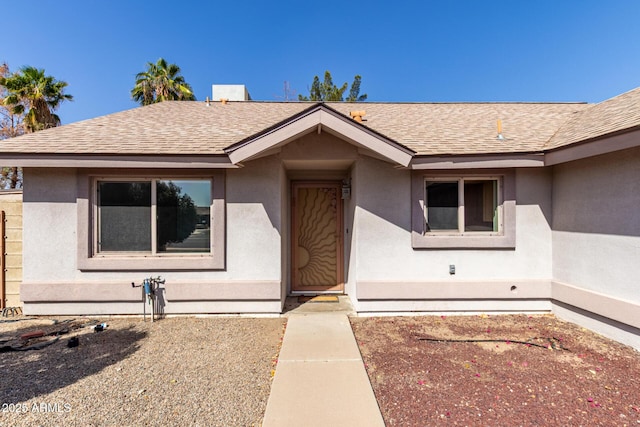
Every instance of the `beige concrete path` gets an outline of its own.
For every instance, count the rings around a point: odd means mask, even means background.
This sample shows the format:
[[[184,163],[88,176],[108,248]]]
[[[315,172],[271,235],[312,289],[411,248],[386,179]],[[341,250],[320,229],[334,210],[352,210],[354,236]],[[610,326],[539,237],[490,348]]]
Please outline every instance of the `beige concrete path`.
[[[338,313],[315,313],[313,314],[294,314],[289,317],[279,358],[263,422],[263,427],[364,426],[368,427],[385,426],[362,361],[347,315]]]

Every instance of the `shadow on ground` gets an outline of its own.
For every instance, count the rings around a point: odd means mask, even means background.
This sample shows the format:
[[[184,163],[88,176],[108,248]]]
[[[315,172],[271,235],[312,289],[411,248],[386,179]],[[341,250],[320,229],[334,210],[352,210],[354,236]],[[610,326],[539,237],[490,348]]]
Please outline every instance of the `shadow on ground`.
[[[0,352],[0,371],[2,375],[0,383],[0,394],[2,401],[14,403],[21,402],[58,390],[101,371],[106,367],[116,363],[136,352],[139,347],[139,341],[146,337],[147,333],[130,327],[119,329],[108,329],[100,333],[91,332],[88,326],[59,336],[58,341],[40,350]],[[48,333],[52,326],[39,328],[32,325],[10,330],[3,329],[4,324],[0,324],[0,336],[4,340],[41,329]],[[78,338],[79,346],[71,348],[67,347],[68,339],[74,336]],[[55,337],[51,336],[44,339],[52,339]]]
[[[327,300],[323,300],[320,298],[309,298],[293,296],[291,297],[287,297],[283,309],[283,315],[287,317],[293,314],[332,313],[337,313],[349,315],[354,315],[355,311],[347,295],[334,295],[337,299],[335,302]]]

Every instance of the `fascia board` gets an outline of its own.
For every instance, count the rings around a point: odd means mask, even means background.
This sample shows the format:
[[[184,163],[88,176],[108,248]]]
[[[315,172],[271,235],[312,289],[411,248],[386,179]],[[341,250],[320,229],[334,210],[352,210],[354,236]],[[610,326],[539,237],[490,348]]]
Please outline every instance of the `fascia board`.
[[[412,152],[397,145],[385,141],[379,137],[370,133],[363,129],[329,112],[322,111],[321,121],[322,127],[332,131],[342,138],[347,140],[355,145],[359,145],[371,150],[388,159],[403,166],[408,166],[413,156]]]
[[[42,167],[46,168],[65,167],[90,168],[183,168],[192,169],[196,168],[211,169],[237,168],[238,166],[231,163],[227,156],[167,156],[127,155],[88,155],[66,154],[0,154],[0,163],[23,167]]]
[[[256,157],[265,151],[285,144],[307,133],[311,132],[321,126],[321,129],[357,146],[364,147],[395,163],[405,166],[409,165],[413,155],[411,151],[389,142],[385,141],[380,137],[361,128],[329,111],[319,108],[309,114],[296,119],[281,126],[263,135],[259,136],[228,152],[230,160],[234,164]]]
[[[640,131],[632,131],[595,140],[561,147],[545,153],[545,164],[549,166],[601,155],[617,151],[636,147],[640,146]]]
[[[506,168],[541,167],[545,166],[543,153],[528,153],[526,154],[486,155],[467,156],[463,155],[449,156],[440,156],[418,157],[414,158],[411,165],[411,169],[420,170],[437,170],[491,168]]]
[[[228,153],[230,161],[234,164],[250,159],[265,151],[275,147],[279,145],[283,145],[298,137],[310,132],[320,124],[320,115],[318,110],[314,112],[287,123],[269,132],[254,139],[248,141],[243,145]]]

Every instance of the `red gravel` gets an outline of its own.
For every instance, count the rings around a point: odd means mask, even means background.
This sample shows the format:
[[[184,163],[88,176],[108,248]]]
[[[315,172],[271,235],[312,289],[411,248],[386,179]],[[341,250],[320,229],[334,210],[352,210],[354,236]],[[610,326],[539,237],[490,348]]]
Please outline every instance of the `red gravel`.
[[[580,426],[640,426],[640,353],[630,348],[549,315],[541,316],[511,315],[484,316],[351,318],[351,322],[375,393],[387,426],[467,425]],[[500,342],[437,342],[417,340],[422,337],[441,339],[494,339]],[[514,341],[527,341],[535,337],[540,337],[530,342],[548,347],[552,338],[553,347],[549,349],[519,344]]]

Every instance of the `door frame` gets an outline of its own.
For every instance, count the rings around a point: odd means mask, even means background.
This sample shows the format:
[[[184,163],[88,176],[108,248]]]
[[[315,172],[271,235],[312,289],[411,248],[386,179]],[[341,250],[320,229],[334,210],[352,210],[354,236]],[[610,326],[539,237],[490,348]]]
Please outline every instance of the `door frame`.
[[[344,207],[341,195],[342,184],[342,180],[297,180],[291,181],[290,206],[290,252],[291,278],[290,293],[299,295],[301,294],[344,293],[344,236],[343,225]],[[298,188],[325,188],[331,187],[336,189],[336,210],[337,214],[336,221],[336,266],[337,284],[332,286],[305,286],[304,289],[296,289],[296,255],[297,241],[296,228],[297,224],[296,217],[296,206],[295,201]]]

